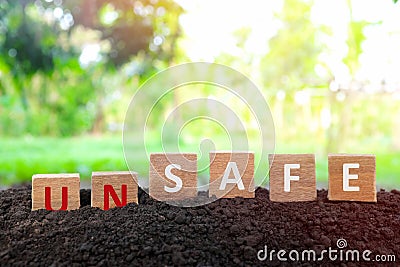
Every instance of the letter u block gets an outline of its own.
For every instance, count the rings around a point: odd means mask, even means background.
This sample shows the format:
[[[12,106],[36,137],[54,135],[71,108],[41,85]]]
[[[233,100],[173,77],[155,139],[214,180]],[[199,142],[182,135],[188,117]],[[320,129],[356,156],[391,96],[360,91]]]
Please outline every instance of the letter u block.
[[[254,181],[254,153],[250,152],[220,152],[210,152],[210,172],[209,195],[211,197],[215,195],[218,198],[232,198],[236,197],[251,198],[255,198]]]
[[[72,210],[80,208],[80,177],[78,173],[73,174],[37,174],[32,176],[32,210],[44,209],[49,210]]]
[[[125,206],[129,203],[138,203],[138,196],[137,173],[126,171],[119,171],[115,172],[92,172],[92,183],[91,206],[96,207],[105,210],[116,207],[121,207]]]
[[[149,187],[149,195],[154,198],[160,201],[169,201],[180,200],[197,197],[197,154],[193,153],[186,153],[182,154],[178,153],[155,153],[150,155]]]

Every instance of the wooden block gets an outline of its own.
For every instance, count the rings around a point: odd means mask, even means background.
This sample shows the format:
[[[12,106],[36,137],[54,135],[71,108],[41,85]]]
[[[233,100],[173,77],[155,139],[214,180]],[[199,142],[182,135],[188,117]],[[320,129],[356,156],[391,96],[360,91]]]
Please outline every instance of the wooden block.
[[[156,153],[150,155],[149,187],[149,195],[154,198],[161,201],[169,201],[180,200],[197,197],[197,154],[191,153],[185,153],[181,154],[179,153]]]
[[[251,198],[255,198],[254,181],[254,153],[250,152],[217,152],[210,152],[210,173],[209,196],[211,197],[215,195],[218,198],[232,198],[236,197]]]
[[[362,155],[340,154],[328,154],[329,184],[328,199],[331,200],[355,201],[372,202],[377,202],[376,191],[376,160],[375,155]]]
[[[137,173],[126,171],[119,171],[115,172],[92,172],[92,184],[91,203],[92,207],[99,207],[100,209],[107,210],[111,208],[118,207],[122,207],[130,203],[138,203],[138,192],[137,177]]]
[[[316,183],[315,156],[314,154],[269,154],[270,174],[270,200],[276,202],[287,202],[310,201],[315,200],[317,196]]]
[[[37,174],[32,176],[32,210],[44,209],[51,210],[72,210],[80,208],[80,177],[78,173],[73,174]]]

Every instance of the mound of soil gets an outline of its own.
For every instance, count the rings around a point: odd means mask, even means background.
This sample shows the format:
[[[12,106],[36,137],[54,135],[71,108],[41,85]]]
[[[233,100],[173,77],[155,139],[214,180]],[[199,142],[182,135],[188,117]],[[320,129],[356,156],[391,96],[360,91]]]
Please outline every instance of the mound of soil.
[[[368,257],[373,260],[375,255],[395,255],[397,262],[387,262],[379,266],[396,266],[400,261],[400,192],[396,190],[378,192],[378,203],[333,202],[327,201],[327,191],[323,190],[318,191],[318,201],[297,203],[274,203],[269,201],[269,192],[265,189],[257,189],[255,199],[221,199],[204,206],[192,208],[180,208],[152,200],[144,191],[139,193],[140,205],[130,204],[125,207],[104,211],[90,207],[90,190],[81,190],[81,209],[73,211],[62,211],[52,212],[43,210],[31,212],[31,187],[26,186],[18,188],[13,188],[0,192],[0,265],[81,266],[79,265],[116,266],[257,266],[273,265],[298,266],[351,266],[366,265],[375,266],[377,262],[366,262],[361,259],[361,252],[366,249],[373,251]],[[320,261],[279,261],[275,253],[280,249],[287,250],[286,259],[290,250],[315,250],[318,258],[322,255],[324,249],[332,248],[338,250],[338,239],[345,239],[348,245],[342,249],[360,250],[360,262],[349,260],[330,260],[327,255]],[[268,252],[275,250],[274,258],[261,261],[256,255],[266,247]]]

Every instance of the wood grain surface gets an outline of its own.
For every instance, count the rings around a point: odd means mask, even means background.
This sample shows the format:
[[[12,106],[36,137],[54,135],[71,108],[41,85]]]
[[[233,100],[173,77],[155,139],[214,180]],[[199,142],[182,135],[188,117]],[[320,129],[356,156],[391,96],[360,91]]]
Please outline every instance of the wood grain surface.
[[[270,200],[276,202],[286,202],[309,201],[315,200],[317,196],[316,183],[315,154],[269,154],[270,172]],[[299,181],[290,181],[290,192],[284,192],[284,168],[285,164],[300,164],[299,168],[290,168],[290,175],[299,177]]]
[[[210,152],[210,174],[209,195],[210,197],[215,196],[218,198],[232,198],[236,197],[251,198],[255,198],[254,179],[254,152],[221,152],[217,151],[215,152]],[[235,162],[244,187],[241,191],[236,183],[227,183],[224,190],[220,189],[221,182],[229,162]],[[232,169],[229,170],[229,179],[235,179]]]
[[[329,200],[352,201],[373,202],[377,202],[376,191],[376,160],[375,155],[363,155],[341,154],[329,154],[328,157],[329,181],[328,196]],[[352,179],[347,183],[352,187],[359,187],[359,191],[344,191],[343,186],[343,164],[359,164],[359,168],[352,168],[347,171],[351,175],[358,175],[358,179]]]
[[[138,192],[137,177],[137,173],[133,172],[125,171],[111,171],[109,172],[93,172],[91,182],[92,186],[91,195],[91,203],[92,207],[98,207],[104,210],[104,185],[111,185],[115,191],[119,199],[122,200],[122,194],[121,190],[123,185],[127,185],[127,203],[138,203]],[[109,208],[117,207],[111,196],[109,196]]]
[[[62,187],[68,187],[68,201],[67,210],[72,210],[80,208],[80,177],[78,173],[74,173],[72,174],[39,174],[33,175],[32,180],[32,210],[45,209],[45,188],[50,186],[51,194],[51,206],[53,210],[59,210],[62,206]]]
[[[154,198],[160,201],[168,201],[179,200],[196,197],[197,195],[197,154],[193,153],[155,153],[150,155],[149,187],[149,195]],[[172,188],[176,187],[177,183],[166,177],[165,173],[166,167],[171,164],[178,164],[182,169],[174,168],[170,172],[182,180],[182,188],[177,192],[168,192],[165,190],[165,186]]]

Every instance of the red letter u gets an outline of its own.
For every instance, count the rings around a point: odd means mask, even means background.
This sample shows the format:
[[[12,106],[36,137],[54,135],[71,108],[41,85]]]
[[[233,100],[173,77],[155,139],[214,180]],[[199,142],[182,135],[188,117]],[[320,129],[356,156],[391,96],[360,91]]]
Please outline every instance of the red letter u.
[[[62,187],[62,204],[60,209],[58,210],[67,210],[68,206],[68,187]],[[52,206],[51,205],[51,187],[45,187],[45,206],[46,210],[53,210]]]
[[[118,198],[118,197],[112,185],[104,185],[104,210],[108,210],[110,207],[110,201],[109,196],[111,196],[114,202],[117,207],[122,207],[126,205],[127,203],[127,186],[128,185],[125,184],[121,185],[122,201]]]

